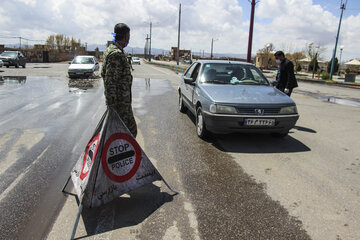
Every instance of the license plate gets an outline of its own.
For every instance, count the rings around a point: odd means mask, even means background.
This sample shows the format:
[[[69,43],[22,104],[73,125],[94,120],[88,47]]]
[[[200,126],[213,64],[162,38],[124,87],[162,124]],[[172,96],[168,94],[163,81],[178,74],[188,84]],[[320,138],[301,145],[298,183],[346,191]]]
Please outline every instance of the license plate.
[[[244,125],[255,126],[274,126],[275,124],[275,120],[273,119],[245,119],[244,124]]]

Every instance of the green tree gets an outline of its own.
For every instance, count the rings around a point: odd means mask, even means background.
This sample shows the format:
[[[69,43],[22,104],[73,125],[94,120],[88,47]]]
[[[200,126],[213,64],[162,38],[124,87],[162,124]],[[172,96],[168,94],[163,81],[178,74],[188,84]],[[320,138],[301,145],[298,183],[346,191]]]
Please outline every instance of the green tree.
[[[313,71],[314,69],[314,64],[315,66],[315,72],[318,70],[319,66],[318,62],[316,58],[313,58],[309,64],[309,71]]]
[[[339,68],[338,60],[335,56],[334,71],[332,72],[337,73]],[[327,72],[330,73],[331,69],[332,59],[328,62],[327,67]]]
[[[295,52],[291,54],[290,53],[286,54],[286,57],[294,63],[295,69],[297,71],[301,71],[301,66],[299,61],[304,58],[306,57],[304,53],[305,52]]]
[[[302,68],[300,64],[298,65],[297,66],[296,71],[299,72],[303,69]]]
[[[52,35],[48,37],[45,44],[47,48],[47,49],[51,50],[55,50],[56,48],[55,37],[56,36]]]
[[[55,35],[51,35],[47,38],[46,43],[47,49],[52,50],[56,50],[59,52],[63,52],[63,51],[67,52],[69,51],[73,52],[77,51],[81,47],[81,43],[80,39],[78,40],[77,40],[72,37],[71,39],[68,37],[62,34],[57,34]]]
[[[55,35],[56,48],[57,48],[59,52],[62,52],[64,45],[63,47],[64,43],[64,35],[60,34],[56,34],[58,35]]]

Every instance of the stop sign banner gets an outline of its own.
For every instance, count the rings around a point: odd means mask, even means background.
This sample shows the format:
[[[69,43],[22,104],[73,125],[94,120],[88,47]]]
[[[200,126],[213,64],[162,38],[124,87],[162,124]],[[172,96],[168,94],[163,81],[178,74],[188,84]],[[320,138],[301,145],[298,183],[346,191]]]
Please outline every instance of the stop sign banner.
[[[115,111],[110,107],[105,113],[84,151],[71,172],[71,176],[75,189],[80,201],[87,207],[94,207],[99,206],[139,187],[157,180],[162,180],[161,176]]]

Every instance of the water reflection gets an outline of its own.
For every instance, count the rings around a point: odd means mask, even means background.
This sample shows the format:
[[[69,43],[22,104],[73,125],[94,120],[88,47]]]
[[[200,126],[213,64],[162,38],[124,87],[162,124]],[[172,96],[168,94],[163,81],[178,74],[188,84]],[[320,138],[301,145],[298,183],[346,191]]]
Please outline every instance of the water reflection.
[[[151,89],[150,88],[150,78],[145,78],[146,91],[147,90]]]
[[[336,97],[328,96],[324,96],[317,93],[310,92],[302,90],[297,89],[296,92],[299,93],[319,99],[323,101],[334,103],[342,105],[350,106],[355,107],[360,107],[360,100],[358,99],[348,99]]]
[[[96,79],[92,78],[75,78],[77,79],[70,78],[68,82],[69,92],[82,93],[88,90],[88,89],[97,88],[101,86],[101,79],[97,78]]]
[[[25,76],[0,76],[0,85],[8,85],[13,84],[24,85],[26,82],[27,77]]]

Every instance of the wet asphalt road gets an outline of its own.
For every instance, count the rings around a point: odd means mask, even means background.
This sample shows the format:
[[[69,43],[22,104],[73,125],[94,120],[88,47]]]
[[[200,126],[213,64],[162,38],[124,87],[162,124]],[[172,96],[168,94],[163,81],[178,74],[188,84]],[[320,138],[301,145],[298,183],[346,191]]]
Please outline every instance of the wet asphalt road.
[[[142,147],[166,180],[176,189],[180,191],[180,195],[174,196],[162,185],[160,189],[156,184],[133,193],[130,199],[122,199],[101,209],[84,211],[83,216],[88,239],[94,239],[99,233],[109,233],[104,239],[120,239],[115,235],[111,236],[112,231],[132,226],[131,230],[122,233],[123,239],[311,239],[305,228],[312,230],[308,223],[304,226],[299,216],[306,221],[306,215],[297,214],[283,202],[269,196],[269,189],[273,196],[286,195],[286,192],[272,192],[272,186],[255,171],[248,167],[250,159],[256,167],[259,162],[259,158],[268,159],[267,163],[260,162],[263,166],[258,167],[262,172],[265,167],[265,176],[276,173],[275,164],[271,168],[264,166],[275,160],[287,165],[295,155],[302,161],[315,156],[306,156],[313,152],[312,146],[306,137],[317,132],[303,121],[285,140],[275,139],[267,135],[239,135],[219,136],[203,141],[196,137],[193,115],[178,113],[176,87],[180,78],[168,70],[160,69],[147,65],[135,66],[133,90],[133,106],[142,140]],[[52,77],[37,77],[36,68],[29,65],[26,70],[29,74],[25,81],[11,81],[7,79],[0,87],[0,101],[2,106],[0,112],[0,209],[1,213],[0,226],[0,239],[40,239],[45,237],[51,228],[64,203],[65,199],[60,192],[71,168],[81,153],[105,108],[101,80],[92,80],[94,86],[84,91],[75,87],[79,84],[69,83],[61,70],[66,68],[62,65],[42,69],[42,74]],[[300,110],[307,107],[309,98],[298,97]],[[123,214],[123,217],[109,219],[101,214],[108,212]],[[66,235],[50,235],[49,239],[67,239]],[[291,184],[290,178],[278,180],[285,185]],[[21,70],[14,70],[12,75],[21,75]],[[73,215],[65,220],[72,223]],[[68,228],[64,229],[60,227],[60,231],[70,232]],[[354,209],[354,216],[358,215],[358,209]],[[289,195],[297,193],[294,188]],[[337,239],[357,239],[343,237]],[[314,223],[315,228],[322,224]],[[97,222],[102,222],[101,228]]]
[[[74,161],[87,141],[87,136],[91,134],[98,121],[98,116],[102,114],[105,108],[103,102],[103,91],[97,87],[85,91],[69,85],[65,77],[43,77],[30,76],[25,78],[3,77],[0,87],[1,112],[0,117],[1,140],[0,155],[1,162],[0,205],[1,216],[0,221],[0,239],[39,239],[45,234],[55,217],[63,201],[63,197],[60,193],[61,183],[65,181]],[[94,80],[96,86],[99,80]]]

